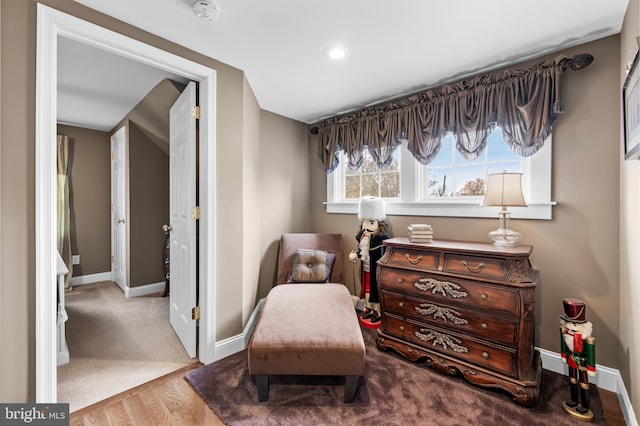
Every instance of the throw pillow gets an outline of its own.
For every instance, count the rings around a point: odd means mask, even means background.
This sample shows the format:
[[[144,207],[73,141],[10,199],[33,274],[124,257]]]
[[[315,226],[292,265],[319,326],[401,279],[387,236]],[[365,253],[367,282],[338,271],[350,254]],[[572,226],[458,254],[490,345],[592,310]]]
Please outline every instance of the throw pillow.
[[[317,282],[329,282],[331,274],[331,269],[335,260],[335,254],[323,250],[301,249],[297,249],[293,259],[292,272],[291,276],[288,282],[294,283]]]

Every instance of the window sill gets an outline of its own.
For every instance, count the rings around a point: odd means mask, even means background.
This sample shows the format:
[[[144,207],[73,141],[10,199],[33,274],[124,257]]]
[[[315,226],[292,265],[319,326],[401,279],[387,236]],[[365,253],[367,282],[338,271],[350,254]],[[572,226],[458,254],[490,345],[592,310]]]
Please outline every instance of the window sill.
[[[387,201],[385,205],[387,215],[441,217],[459,217],[482,218],[489,218],[493,219],[497,218],[500,207],[490,207],[480,206],[479,203],[458,203],[448,202],[426,203],[407,203]],[[529,203],[527,207],[509,207],[508,210],[511,214],[512,219],[552,220],[552,207],[558,203],[552,202],[549,203]],[[359,201],[350,201],[348,202],[337,202],[325,203],[327,213],[346,214],[357,214]]]

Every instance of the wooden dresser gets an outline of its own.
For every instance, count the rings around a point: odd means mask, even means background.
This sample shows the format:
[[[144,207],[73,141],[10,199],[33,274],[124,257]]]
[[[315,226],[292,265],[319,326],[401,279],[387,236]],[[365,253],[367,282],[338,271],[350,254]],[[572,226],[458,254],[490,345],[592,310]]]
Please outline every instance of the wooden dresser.
[[[534,348],[535,314],[535,294],[539,273],[530,265],[531,246],[499,247],[488,244],[453,241],[439,241],[423,244],[410,243],[407,238],[392,238],[384,241],[385,253],[378,263],[377,274],[382,314],[381,326],[378,330],[377,347],[382,350],[393,349],[411,361],[425,361],[428,366],[443,374],[454,375],[460,374],[471,383],[485,387],[502,389],[512,395],[515,401],[524,406],[531,406],[538,402],[542,367],[539,353]]]

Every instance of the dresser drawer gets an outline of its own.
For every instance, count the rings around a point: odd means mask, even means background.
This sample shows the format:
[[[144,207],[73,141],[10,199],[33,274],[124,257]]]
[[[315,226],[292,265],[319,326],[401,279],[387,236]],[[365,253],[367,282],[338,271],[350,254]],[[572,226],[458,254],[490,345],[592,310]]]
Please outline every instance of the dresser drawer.
[[[505,286],[500,286],[433,274],[385,268],[379,268],[378,282],[379,288],[412,297],[445,304],[457,303],[508,315],[520,315],[520,301],[519,294],[516,288]]]
[[[455,254],[444,254],[444,262],[443,271],[447,273],[452,273],[462,275],[485,278],[489,278],[501,280],[507,280],[506,264],[504,259],[497,259]]]
[[[426,271],[432,271],[438,269],[440,261],[441,253],[435,251],[423,250],[399,249],[395,249],[390,252],[390,256],[385,257],[385,266],[403,269]]]
[[[480,337],[510,345],[514,345],[517,340],[518,326],[517,322],[482,314],[468,309],[443,305],[429,301],[415,299],[382,290],[381,294],[383,309],[387,312],[395,313],[405,317],[413,318],[421,322],[429,323],[439,327],[446,328],[463,333],[472,333]]]
[[[385,315],[383,325],[385,333],[405,340],[417,345],[445,354],[506,375],[513,376],[517,374],[516,367],[517,356],[515,349],[494,345],[456,333],[407,320],[402,319],[393,315]]]

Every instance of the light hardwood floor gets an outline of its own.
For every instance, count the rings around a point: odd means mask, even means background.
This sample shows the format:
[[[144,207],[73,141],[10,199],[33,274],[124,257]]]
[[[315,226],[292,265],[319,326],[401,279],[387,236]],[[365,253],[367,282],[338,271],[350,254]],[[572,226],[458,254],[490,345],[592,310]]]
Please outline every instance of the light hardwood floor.
[[[183,378],[185,372],[203,365],[197,362],[184,368],[134,388],[95,404],[71,413],[70,418],[70,425],[134,425],[138,426],[151,425],[211,425],[215,426],[224,424],[209,408],[206,404],[187,382]]]
[[[134,425],[138,426],[151,425],[206,425],[218,426],[224,424],[209,408],[196,392],[183,378],[186,372],[203,365],[196,362],[189,366],[85,408],[71,413],[70,418],[70,425]],[[600,389],[600,393],[607,424],[611,426],[622,426],[626,424],[619,403],[617,395],[612,392]]]

